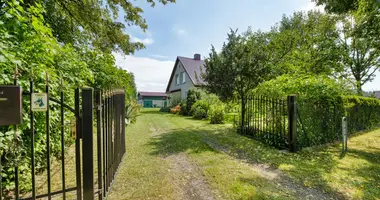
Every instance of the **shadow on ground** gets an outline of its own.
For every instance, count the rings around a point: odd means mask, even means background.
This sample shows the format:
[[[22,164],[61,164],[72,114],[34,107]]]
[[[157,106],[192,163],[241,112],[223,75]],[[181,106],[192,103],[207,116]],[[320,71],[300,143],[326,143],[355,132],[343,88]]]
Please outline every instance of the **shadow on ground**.
[[[176,129],[169,132],[160,135],[160,136],[152,138],[152,141],[147,144],[154,147],[154,152],[153,150],[152,155],[164,156],[164,157],[183,152],[192,153],[199,153],[205,151],[212,151],[217,152],[208,145],[202,141],[202,136],[196,132],[191,130]]]
[[[352,148],[346,156],[350,159],[354,159],[367,160],[369,164],[361,166],[356,169],[342,169],[339,165],[346,162],[345,158],[339,159],[341,153],[339,145],[325,146],[314,148],[305,149],[298,153],[285,153],[254,140],[237,134],[231,126],[221,125],[209,125],[204,122],[204,126],[200,125],[192,128],[171,130],[156,137],[148,144],[154,148],[153,155],[162,156],[167,156],[183,152],[192,153],[198,153],[206,151],[210,151],[228,154],[236,159],[256,165],[268,165],[272,170],[280,169],[287,174],[295,178],[295,180],[308,187],[315,187],[329,193],[336,199],[342,199],[353,198],[341,192],[340,182],[346,182],[347,174],[365,179],[361,186],[354,183],[348,183],[345,187],[357,189],[363,192],[362,199],[376,199],[375,195],[380,194],[380,150],[374,147],[371,152]],[[195,123],[193,118],[180,118],[186,122]],[[336,170],[338,170],[340,174],[336,174]]]

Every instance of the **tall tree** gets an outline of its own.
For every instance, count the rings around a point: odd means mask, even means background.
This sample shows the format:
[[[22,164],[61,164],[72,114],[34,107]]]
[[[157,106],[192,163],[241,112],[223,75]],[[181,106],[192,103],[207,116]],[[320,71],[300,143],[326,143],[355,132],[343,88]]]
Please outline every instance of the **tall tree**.
[[[24,0],[24,7],[28,7],[36,5],[42,5],[45,10],[44,16],[45,20],[53,30],[53,34],[60,42],[74,44],[72,45],[82,44],[98,48],[104,52],[121,51],[126,54],[132,53],[144,47],[143,43],[131,41],[131,37],[125,31],[126,27],[124,24],[128,26],[135,26],[140,27],[144,32],[148,26],[145,19],[142,17],[143,9],[134,5],[131,0],[43,0]],[[171,2],[175,2],[175,0],[146,0],[152,7],[158,2],[164,4]],[[120,12],[124,12],[124,23],[117,21]]]
[[[236,96],[241,100],[241,122],[244,122],[247,98],[249,91],[256,87],[259,83],[263,82],[270,75],[271,71],[266,65],[267,57],[267,53],[266,49],[267,45],[267,41],[266,34],[260,32],[252,33],[249,31],[242,35],[237,34],[237,30],[235,31],[231,30],[227,35],[227,42],[223,44],[222,50],[218,54],[213,46],[210,55],[205,61],[205,72],[202,76],[208,84],[207,86],[210,91],[217,94],[219,96],[224,100],[228,100]]]
[[[358,93],[362,93],[362,85],[372,80],[380,66],[380,1],[376,0],[314,0],[319,5],[324,5],[326,11],[332,13],[339,14],[342,19],[340,22],[342,26],[340,31],[341,39],[340,43],[344,50],[344,57],[343,62],[346,68],[347,78],[353,78],[353,83],[355,86]]]
[[[346,68],[346,78],[350,80],[353,78],[352,82],[356,89],[357,93],[362,94],[362,86],[366,83],[372,81],[375,75],[375,73],[380,67],[380,48],[376,48],[378,40],[367,33],[366,29],[364,29],[355,17],[351,15],[346,15],[342,17],[341,38],[340,44],[342,44],[344,57],[343,58],[343,62]]]
[[[330,75],[337,71],[342,71],[343,69],[340,62],[341,58],[341,49],[337,44],[339,40],[339,34],[336,25],[336,21],[335,17],[316,11],[311,11],[307,12],[296,12],[290,16],[283,16],[282,20],[277,25],[273,27],[270,33],[271,62],[280,74],[285,73],[325,74]]]

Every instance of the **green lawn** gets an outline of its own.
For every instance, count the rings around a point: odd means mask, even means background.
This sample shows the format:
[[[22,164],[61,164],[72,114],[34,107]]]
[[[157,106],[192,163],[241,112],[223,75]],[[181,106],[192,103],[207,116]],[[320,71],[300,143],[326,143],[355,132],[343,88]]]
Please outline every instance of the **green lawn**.
[[[127,154],[122,163],[108,198],[117,200],[122,199],[380,199],[380,130],[367,133],[351,138],[349,142],[349,152],[341,159],[339,145],[307,149],[295,154],[281,152],[249,138],[236,134],[233,130],[232,125],[211,125],[206,121],[200,121],[185,117],[160,112],[156,109],[144,109],[142,113],[138,118],[137,123],[127,127]],[[75,183],[73,148],[69,148],[66,159],[67,165],[66,174],[68,187]],[[59,190],[61,185],[59,162],[52,165],[52,181],[54,190]],[[46,191],[46,173],[38,175],[37,182],[39,193]],[[73,198],[76,192],[68,193],[69,199]],[[60,199],[61,195],[54,198]]]
[[[375,199],[380,197],[380,131],[371,132],[349,139],[349,151],[345,157],[341,159],[339,145],[304,150],[296,154],[284,153],[258,142],[235,133],[231,125],[211,125],[206,121],[199,121],[184,117],[163,113],[159,113],[157,109],[145,109],[139,117],[137,123],[127,128],[127,156],[123,162],[108,199],[308,199]]]

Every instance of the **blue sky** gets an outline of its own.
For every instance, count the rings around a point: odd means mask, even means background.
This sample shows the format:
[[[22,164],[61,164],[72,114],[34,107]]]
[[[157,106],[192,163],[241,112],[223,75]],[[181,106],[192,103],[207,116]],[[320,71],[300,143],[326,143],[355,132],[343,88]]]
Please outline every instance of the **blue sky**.
[[[253,30],[269,30],[274,24],[280,20],[283,14],[291,15],[294,11],[316,9],[314,3],[309,0],[177,0],[177,3],[164,5],[158,4],[153,8],[148,5],[145,0],[140,0],[133,2],[144,9],[143,17],[147,20],[148,25],[148,29],[145,33],[140,29],[136,27],[127,27],[126,32],[130,34],[133,41],[138,41],[142,42],[146,45],[146,49],[138,51],[133,55],[125,56],[115,53],[116,63],[121,67],[133,72],[135,75],[136,83],[139,91],[164,91],[176,58],[178,56],[192,57],[194,53],[200,53],[202,57],[206,57],[212,44],[219,50],[222,45],[230,28],[237,29],[242,32],[251,26]],[[367,85],[363,88],[369,90],[380,89],[380,76],[375,82]],[[123,14],[118,19],[123,20]]]

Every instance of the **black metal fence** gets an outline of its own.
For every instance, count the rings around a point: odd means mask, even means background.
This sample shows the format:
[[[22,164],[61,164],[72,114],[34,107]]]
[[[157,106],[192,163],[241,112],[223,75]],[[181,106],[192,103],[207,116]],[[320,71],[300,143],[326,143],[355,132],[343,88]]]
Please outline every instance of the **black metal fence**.
[[[342,137],[342,118],[347,117],[348,134],[353,134],[358,132],[372,129],[380,126],[380,100],[373,98],[353,96],[344,96],[333,99],[321,99],[317,100],[309,99],[299,99],[297,103],[297,111],[299,124],[298,129],[298,145],[301,147],[307,147],[340,141]]]
[[[283,149],[288,149],[294,151],[296,150],[294,143],[296,138],[295,129],[296,131],[295,116],[295,96],[290,96],[286,99],[265,97],[266,96],[250,96],[247,98],[246,105],[245,116],[239,118],[243,118],[240,125],[240,132],[270,145]]]
[[[96,101],[94,101],[94,93],[92,88],[76,89],[74,93],[74,103],[66,101],[63,90],[54,96],[50,92],[48,83],[43,92],[47,94],[47,111],[37,113],[32,111],[32,95],[35,91],[33,80],[31,80],[29,90],[22,93],[24,104],[24,123],[14,126],[15,138],[19,131],[24,132],[16,146],[27,145],[28,151],[20,153],[18,161],[13,164],[5,166],[0,164],[0,200],[7,199],[27,200],[32,199],[50,199],[59,196],[63,199],[77,199],[92,200],[96,197],[101,200],[107,195],[126,150],[125,145],[125,95],[123,90],[111,90],[103,93],[100,91],[96,91]],[[74,171],[67,172],[67,149],[71,148],[74,152]],[[7,181],[13,181],[6,188],[2,187],[3,180],[1,174],[12,175],[8,172],[14,172],[13,178],[8,178]],[[52,182],[52,165],[54,159],[55,163],[55,173],[60,173],[59,182]],[[51,150],[53,145],[60,146],[60,151],[56,152],[53,160]],[[30,171],[19,168],[23,162],[28,162]],[[36,124],[36,117],[45,117],[44,124]],[[75,173],[74,180],[67,180],[67,173]],[[37,185],[37,177],[44,180],[44,186]],[[59,120],[50,115],[52,110],[55,114],[59,111]],[[38,139],[45,138],[45,141],[36,143],[36,135]],[[7,161],[4,155],[0,155],[0,161]],[[74,117],[73,124],[68,123],[70,117]],[[35,153],[36,148],[40,148],[38,158]],[[3,126],[1,130],[8,130],[10,126]],[[94,179],[95,167],[97,172],[97,180]],[[96,124],[96,133],[94,133],[94,120]],[[41,152],[41,144],[46,146]],[[25,188],[20,192],[20,184]],[[37,187],[44,189],[37,191]],[[94,146],[97,150],[94,155]],[[42,138],[41,133],[46,134]],[[50,140],[55,139],[53,144]],[[14,85],[18,85],[16,80]]]
[[[126,153],[125,134],[125,94],[123,90],[111,90],[103,93],[99,91],[96,92],[96,102],[97,136],[98,178],[97,182],[98,190],[103,192],[98,195],[99,200],[107,196],[113,181],[115,177],[123,157]]]
[[[311,99],[299,98],[296,102],[296,98],[293,94],[286,99],[261,96],[248,96],[244,112],[239,111],[245,115],[240,117],[238,126],[241,133],[254,138],[272,146],[282,149],[288,149],[292,151],[296,151],[302,148],[340,141],[342,137],[342,118],[346,116],[348,127],[348,134],[351,134],[380,127],[380,100],[372,98],[353,96],[344,96],[333,99],[329,98]]]

